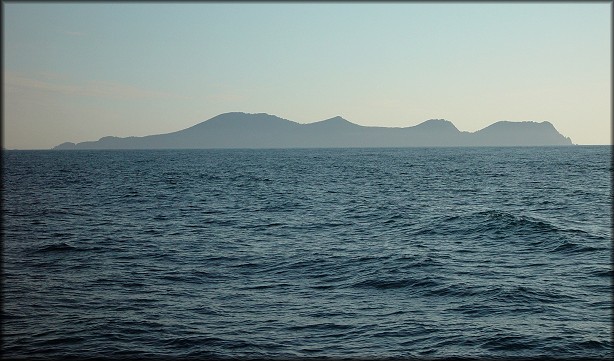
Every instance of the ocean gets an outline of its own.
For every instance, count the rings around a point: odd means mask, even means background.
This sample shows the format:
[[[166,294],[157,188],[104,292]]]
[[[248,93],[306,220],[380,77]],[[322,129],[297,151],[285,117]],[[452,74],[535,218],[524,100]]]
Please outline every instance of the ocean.
[[[384,358],[513,357],[612,358],[612,167],[610,146],[573,146],[565,147],[211,150],[86,151],[2,151],[2,357],[15,359],[108,358]]]

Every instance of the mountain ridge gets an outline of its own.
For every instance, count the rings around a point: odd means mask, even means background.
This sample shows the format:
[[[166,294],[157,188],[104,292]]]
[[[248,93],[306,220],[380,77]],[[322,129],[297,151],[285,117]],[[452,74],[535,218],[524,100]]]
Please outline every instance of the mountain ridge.
[[[337,116],[316,122],[304,124],[265,113],[230,112],[221,114],[187,128],[169,133],[135,137],[125,137],[105,136],[96,141],[89,141],[77,143],[67,142],[60,144],[52,149],[123,149],[242,148],[300,148],[363,147],[417,147],[440,146],[520,146],[573,145],[571,139],[560,134],[550,122],[523,121],[519,122],[505,121],[498,121],[475,132],[460,131],[451,121],[443,119],[430,119],[413,126],[403,127],[364,126],[353,123],[341,116]]]

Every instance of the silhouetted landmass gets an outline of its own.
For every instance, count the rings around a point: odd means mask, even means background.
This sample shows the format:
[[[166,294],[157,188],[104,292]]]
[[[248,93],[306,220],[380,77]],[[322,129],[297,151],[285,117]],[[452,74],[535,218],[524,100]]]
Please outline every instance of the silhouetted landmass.
[[[309,124],[301,124],[264,113],[252,114],[234,112],[222,114],[183,130],[165,134],[124,138],[109,136],[97,140],[78,143],[65,142],[53,149],[187,149],[210,148],[320,148],[343,147],[417,147],[440,146],[539,146],[572,145],[570,138],[562,136],[551,123],[526,121],[522,122],[501,121],[475,132],[460,131],[449,121],[441,119],[428,120],[415,126],[398,128],[362,126],[350,122],[340,117],[333,118]]]

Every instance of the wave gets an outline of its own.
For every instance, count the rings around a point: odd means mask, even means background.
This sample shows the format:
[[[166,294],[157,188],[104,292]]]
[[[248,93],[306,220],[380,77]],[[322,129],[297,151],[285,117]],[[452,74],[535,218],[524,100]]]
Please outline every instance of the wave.
[[[36,249],[35,252],[38,253],[59,252],[66,252],[79,250],[78,248],[67,243],[63,242],[59,243],[51,244],[43,246],[42,246]]]
[[[504,234],[511,231],[519,232],[542,233],[562,231],[562,229],[547,221],[534,217],[523,215],[516,215],[510,212],[498,210],[487,210],[466,214],[447,217],[443,220],[444,223],[452,225],[461,225],[460,231],[491,231],[498,234]]]
[[[386,289],[406,288],[421,289],[431,289],[441,284],[430,277],[414,278],[408,277],[406,278],[393,279],[381,278],[370,278],[357,282],[353,284],[354,287],[363,288]]]
[[[607,248],[595,246],[594,241],[605,240],[606,238],[580,229],[563,227],[555,223],[535,216],[521,215],[506,211],[498,210],[488,210],[443,217],[426,226],[416,230],[411,234],[423,236],[449,236],[479,240],[519,240],[526,241],[527,246],[540,248],[546,252],[565,253],[579,253],[603,250]]]
[[[591,252],[604,250],[608,248],[602,247],[596,247],[585,245],[580,244],[575,242],[566,241],[562,241],[551,249],[552,252],[565,253],[578,253]]]

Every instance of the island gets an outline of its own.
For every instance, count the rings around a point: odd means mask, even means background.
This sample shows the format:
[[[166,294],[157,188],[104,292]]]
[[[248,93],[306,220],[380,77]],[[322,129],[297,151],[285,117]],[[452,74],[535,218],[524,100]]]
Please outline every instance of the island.
[[[96,141],[89,141],[77,143],[66,142],[52,148],[58,150],[85,149],[209,149],[232,148],[337,148],[360,147],[455,147],[478,146],[562,146],[573,145],[571,139],[560,134],[550,122],[520,121],[522,122],[500,121],[475,132],[459,131],[452,122],[442,119],[431,119],[411,127],[388,127],[362,126],[351,122],[339,116],[308,124],[302,124],[265,113],[255,113],[230,112],[219,115],[188,128],[170,133],[154,135],[125,137],[105,136]]]

